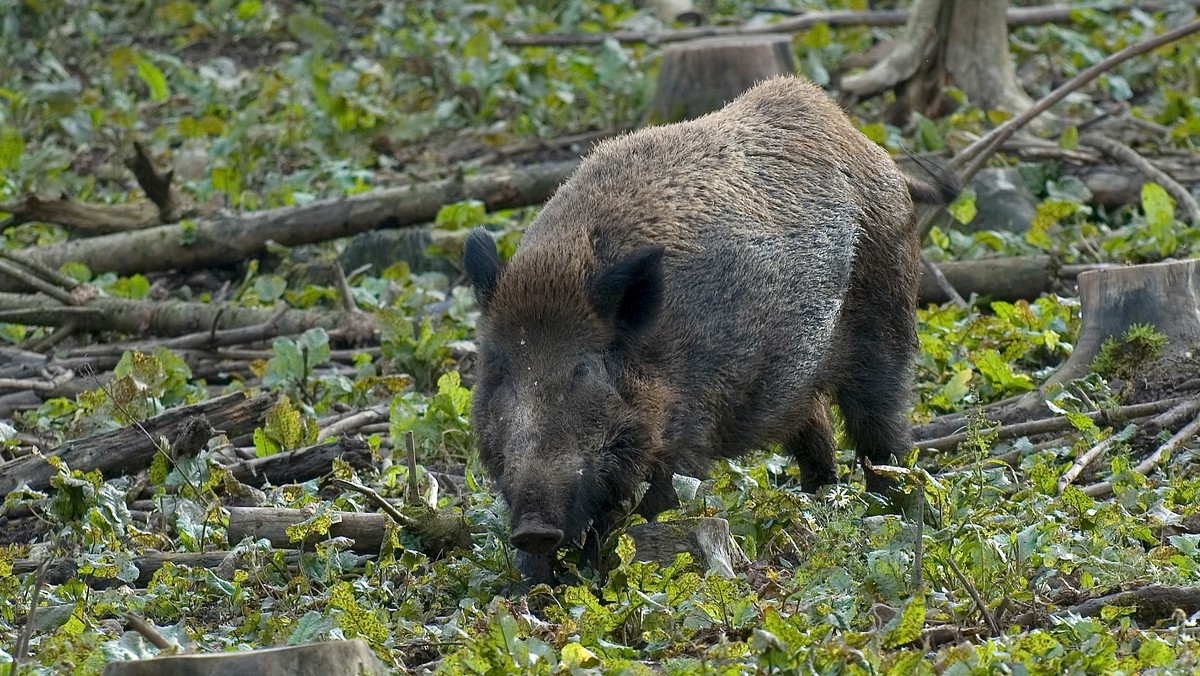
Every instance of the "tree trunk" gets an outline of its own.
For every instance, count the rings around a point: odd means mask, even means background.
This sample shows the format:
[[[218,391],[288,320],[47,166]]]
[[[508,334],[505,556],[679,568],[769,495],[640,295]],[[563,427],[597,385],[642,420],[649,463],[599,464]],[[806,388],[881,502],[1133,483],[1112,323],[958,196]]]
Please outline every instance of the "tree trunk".
[[[650,124],[670,123],[698,117],[718,109],[758,82],[782,74],[790,74],[795,70],[789,35],[769,35],[720,37],[682,43],[668,47],[663,53],[658,78],[656,96],[647,119]]]
[[[1031,107],[1032,101],[1019,85],[1008,51],[1006,0],[917,0],[910,12],[904,35],[889,56],[864,73],[843,78],[841,88],[846,92],[860,96],[872,95],[894,87],[902,88],[900,99],[907,111],[916,111],[935,118],[943,112],[945,87],[951,84],[963,91],[970,103],[987,110],[999,109],[1014,114]]]

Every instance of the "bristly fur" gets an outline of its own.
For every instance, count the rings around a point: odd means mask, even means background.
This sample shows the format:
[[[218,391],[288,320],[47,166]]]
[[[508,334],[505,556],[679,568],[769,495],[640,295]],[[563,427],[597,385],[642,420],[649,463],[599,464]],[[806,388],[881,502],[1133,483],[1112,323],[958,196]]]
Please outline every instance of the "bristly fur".
[[[479,376],[472,417],[482,459],[512,509],[514,528],[529,518],[562,530],[564,544],[571,544],[589,527],[607,528],[609,513],[630,499],[640,481],[651,482],[639,509],[648,519],[675,503],[671,474],[705,475],[711,461],[780,441],[798,461],[808,491],[837,479],[827,400],[837,401],[859,454],[879,464],[909,448],[906,412],[914,343],[919,246],[913,233],[913,196],[923,200],[947,191],[905,179],[886,152],[861,134],[820,88],[796,78],[782,77],[761,83],[720,111],[694,121],[646,129],[602,143],[539,213],[507,268],[493,269],[485,252],[476,251],[466,261],[471,279],[487,296],[479,331]],[[550,570],[541,554],[528,564],[524,572]],[[869,476],[867,485],[876,491],[886,484]],[[611,282],[597,295],[597,279]]]

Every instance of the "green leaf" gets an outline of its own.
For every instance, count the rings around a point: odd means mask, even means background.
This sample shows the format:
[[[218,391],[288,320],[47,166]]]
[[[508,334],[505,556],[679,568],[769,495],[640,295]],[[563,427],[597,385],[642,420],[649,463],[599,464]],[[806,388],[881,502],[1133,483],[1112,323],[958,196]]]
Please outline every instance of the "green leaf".
[[[946,207],[948,211],[955,220],[962,224],[966,224],[971,222],[977,214],[976,199],[976,192],[971,188],[965,188],[951,204]]]
[[[238,5],[236,9],[236,14],[237,18],[243,21],[257,16],[261,10],[263,4],[258,0],[242,0]]]
[[[0,129],[0,171],[11,171],[19,166],[21,157],[24,151],[25,143],[19,131],[15,128],[3,125]]]
[[[923,593],[918,593],[908,601],[895,622],[895,626],[887,633],[885,640],[885,646],[891,648],[913,642],[920,638],[925,620],[925,599]]]
[[[811,50],[827,47],[831,41],[831,30],[827,23],[817,23],[802,35],[801,41],[804,46]]]
[[[162,72],[152,63],[144,58],[138,56],[135,61],[137,74],[149,89],[151,100],[158,102],[165,101],[168,97],[169,92],[166,79]]]
[[[1060,136],[1059,143],[1059,147],[1064,150],[1073,150],[1077,148],[1079,135],[1077,127],[1071,126],[1064,130]]]
[[[1141,195],[1142,207],[1146,220],[1147,228],[1151,236],[1156,242],[1159,253],[1164,256],[1168,255],[1178,247],[1178,241],[1174,232],[1175,212],[1175,201],[1163,187],[1155,183],[1148,181],[1142,185]]]
[[[1143,665],[1153,667],[1167,667],[1175,662],[1176,656],[1174,649],[1164,640],[1151,636],[1143,639],[1138,651],[1138,659]]]
[[[310,13],[296,13],[290,15],[287,20],[287,30],[290,35],[301,42],[314,47],[318,47],[334,43],[337,38],[336,31],[330,24],[320,17]]]

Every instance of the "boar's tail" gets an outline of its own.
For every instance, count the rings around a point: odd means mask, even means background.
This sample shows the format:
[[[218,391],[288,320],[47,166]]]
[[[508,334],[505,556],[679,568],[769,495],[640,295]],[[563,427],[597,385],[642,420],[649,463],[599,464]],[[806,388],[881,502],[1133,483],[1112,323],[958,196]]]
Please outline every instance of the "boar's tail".
[[[941,205],[946,204],[955,199],[961,190],[961,186],[955,173],[949,164],[939,158],[907,153],[909,159],[906,176],[909,193],[913,200],[918,203]],[[910,175],[913,173],[921,173],[921,177]]]

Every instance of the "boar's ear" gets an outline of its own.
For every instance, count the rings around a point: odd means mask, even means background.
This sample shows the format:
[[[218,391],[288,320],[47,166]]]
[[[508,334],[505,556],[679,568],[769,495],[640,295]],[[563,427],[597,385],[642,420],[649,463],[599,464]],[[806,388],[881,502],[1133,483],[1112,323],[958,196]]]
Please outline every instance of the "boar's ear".
[[[495,290],[502,267],[495,243],[488,231],[481,227],[476,227],[469,235],[464,246],[463,260],[465,269],[473,284],[478,303],[485,312]]]
[[[638,250],[619,261],[599,276],[591,285],[592,304],[601,318],[612,321],[619,340],[631,338],[653,321],[661,305],[663,292],[662,260],[665,252],[665,245],[654,245]]]

